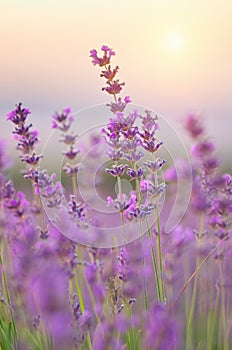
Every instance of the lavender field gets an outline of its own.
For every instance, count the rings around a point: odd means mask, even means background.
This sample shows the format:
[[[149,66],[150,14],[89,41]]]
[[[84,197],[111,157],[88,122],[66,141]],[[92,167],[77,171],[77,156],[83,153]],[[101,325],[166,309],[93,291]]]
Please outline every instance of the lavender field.
[[[13,141],[22,165],[14,170],[4,143],[0,141],[0,226],[0,350],[70,350],[74,349],[87,350],[196,350],[228,350],[232,348],[232,242],[232,175],[220,171],[220,160],[216,156],[215,145],[210,139],[202,116],[189,112],[183,124],[183,133],[190,139],[189,159],[163,159],[165,144],[159,137],[159,116],[148,110],[142,111],[132,108],[133,98],[123,95],[124,82],[118,79],[119,66],[113,64],[116,59],[114,50],[105,45],[99,50],[90,50],[90,58],[104,84],[103,91],[109,97],[107,122],[104,126],[95,119],[88,133],[83,138],[75,133],[75,124],[80,122],[77,115],[68,107],[52,115],[48,123],[62,148],[62,152],[54,152],[54,160],[63,159],[61,169],[55,169],[53,173],[43,168],[43,161],[51,161],[38,152],[39,133],[30,122],[31,111],[20,102],[5,117],[12,125]],[[8,174],[20,172],[21,180],[15,185]],[[167,150],[167,154],[173,154],[172,150]]]

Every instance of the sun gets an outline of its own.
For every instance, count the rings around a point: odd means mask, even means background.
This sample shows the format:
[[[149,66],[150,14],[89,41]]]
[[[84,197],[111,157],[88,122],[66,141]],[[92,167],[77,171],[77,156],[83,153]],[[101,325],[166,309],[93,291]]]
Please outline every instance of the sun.
[[[181,34],[177,33],[172,33],[168,35],[167,38],[166,44],[168,49],[174,51],[180,51],[183,47],[184,43],[183,36]]]

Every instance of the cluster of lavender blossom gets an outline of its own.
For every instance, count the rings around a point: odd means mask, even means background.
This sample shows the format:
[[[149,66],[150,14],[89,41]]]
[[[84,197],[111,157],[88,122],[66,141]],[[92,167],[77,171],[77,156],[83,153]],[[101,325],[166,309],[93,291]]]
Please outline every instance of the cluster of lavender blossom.
[[[111,56],[115,54],[114,51],[106,46],[102,46],[102,50],[104,53],[103,57],[98,57],[96,50],[91,50],[90,55],[93,64],[104,68],[99,76],[106,78],[106,86],[101,89],[114,97],[114,101],[107,105],[113,114],[113,118],[110,118],[106,128],[102,129],[108,149],[108,155],[113,164],[111,168],[106,168],[106,172],[117,178],[118,186],[118,194],[117,198],[108,197],[109,204],[112,205],[128,219],[136,218],[140,219],[144,218],[152,212],[155,207],[152,198],[164,191],[166,187],[164,183],[158,185],[155,179],[155,175],[162,167],[165,162],[159,158],[155,158],[155,154],[163,143],[157,140],[156,133],[159,127],[157,115],[153,116],[151,111],[146,110],[145,115],[141,115],[136,109],[129,113],[125,113],[126,105],[131,102],[129,95],[124,98],[118,97],[125,83],[120,83],[119,79],[115,79],[119,69],[117,65],[113,70],[110,64]],[[131,193],[129,199],[122,191],[120,184],[120,179],[125,173],[129,176],[129,181],[134,182],[135,191]],[[146,159],[144,152],[146,150]],[[138,120],[141,122],[139,126]]]
[[[60,140],[65,146],[63,172],[70,180],[67,190],[55,175],[42,168],[40,162],[42,155],[36,153],[36,145],[39,141],[38,133],[28,121],[31,112],[20,103],[6,116],[15,126],[13,133],[21,159],[25,166],[21,175],[32,183],[31,195],[15,185],[8,175],[10,163],[6,154],[4,142],[0,144],[0,349],[35,350],[40,349],[69,350],[73,349],[114,350],[224,349],[229,350],[232,345],[232,286],[231,269],[232,246],[231,242],[232,226],[232,179],[230,174],[222,174],[213,143],[208,139],[201,121],[195,114],[188,114],[184,127],[194,142],[191,150],[192,164],[192,173],[185,172],[185,161],[181,162],[182,171],[178,172],[157,155],[163,143],[156,137],[159,127],[157,115],[147,110],[142,115],[136,110],[125,112],[131,100],[129,96],[121,97],[121,92],[125,83],[116,78],[120,67],[111,68],[111,61],[116,52],[104,45],[100,57],[95,49],[90,52],[92,63],[102,68],[100,76],[106,79],[106,86],[101,89],[114,98],[108,105],[110,116],[107,124],[99,133],[104,137],[98,136],[104,144],[109,159],[103,181],[116,181],[117,189],[114,196],[106,195],[105,204],[113,207],[121,222],[122,236],[135,221],[140,231],[133,243],[118,245],[116,235],[112,248],[101,248],[93,244],[85,246],[64,236],[49,217],[47,209],[52,208],[64,221],[66,216],[73,222],[73,237],[77,234],[87,235],[89,227],[94,224],[96,228],[96,239],[99,226],[104,225],[82,198],[77,176],[82,166],[77,142],[78,136],[71,130],[75,119],[69,107],[52,115],[52,128],[61,131]],[[164,232],[168,210],[174,201],[178,183],[191,177],[193,181],[191,199],[182,221],[169,233]],[[129,181],[132,189],[130,193],[123,193],[122,179]],[[161,211],[160,202],[165,192],[165,209]],[[100,162],[98,153],[96,163]]]

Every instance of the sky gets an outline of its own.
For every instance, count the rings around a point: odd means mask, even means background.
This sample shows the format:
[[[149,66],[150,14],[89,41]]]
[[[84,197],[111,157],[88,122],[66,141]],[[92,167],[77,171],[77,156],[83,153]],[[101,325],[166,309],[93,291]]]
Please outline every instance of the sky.
[[[119,0],[115,1],[95,0],[33,0],[0,0],[0,42],[1,46],[0,69],[0,136],[5,136],[13,128],[4,121],[6,112],[13,109],[15,104],[20,101],[32,110],[32,120],[37,128],[42,128],[41,134],[46,138],[50,127],[50,115],[57,110],[69,105],[74,112],[98,104],[104,104],[110,100],[106,93],[100,91],[104,83],[99,76],[99,69],[93,66],[89,57],[89,51],[95,47],[98,51],[104,43],[117,51],[112,63],[120,66],[119,78],[126,83],[123,93],[131,96],[133,103],[158,112],[177,128],[187,111],[199,111],[209,132],[218,145],[219,152],[228,159],[230,155],[232,120],[232,103],[231,99],[232,83],[232,0],[226,0],[184,0]]]

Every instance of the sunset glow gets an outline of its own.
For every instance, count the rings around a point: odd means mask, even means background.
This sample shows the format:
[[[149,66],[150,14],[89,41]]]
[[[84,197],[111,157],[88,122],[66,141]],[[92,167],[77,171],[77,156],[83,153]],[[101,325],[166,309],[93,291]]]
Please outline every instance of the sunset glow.
[[[192,108],[204,111],[216,122],[223,116],[228,119],[232,114],[231,102],[232,80],[231,64],[232,58],[231,38],[232,34],[232,24],[231,20],[232,2],[225,0],[222,6],[220,1],[195,1],[190,3],[183,0],[172,1],[118,1],[117,6],[105,0],[93,1],[88,0],[70,1],[71,2],[49,0],[33,1],[24,0],[16,3],[12,0],[0,1],[2,7],[0,12],[2,33],[1,40],[1,113],[3,114],[18,101],[25,101],[40,116],[51,112],[68,104],[75,110],[97,103],[105,103],[107,97],[99,91],[99,81],[92,81],[92,68],[86,58],[93,47],[99,47],[104,43],[116,50],[120,56],[120,72],[126,82],[126,93],[131,96],[132,102],[157,110],[173,120]]]
[[[183,37],[178,33],[173,33],[169,35],[167,39],[167,44],[168,48],[174,51],[181,51],[179,50],[183,49],[184,43]]]

